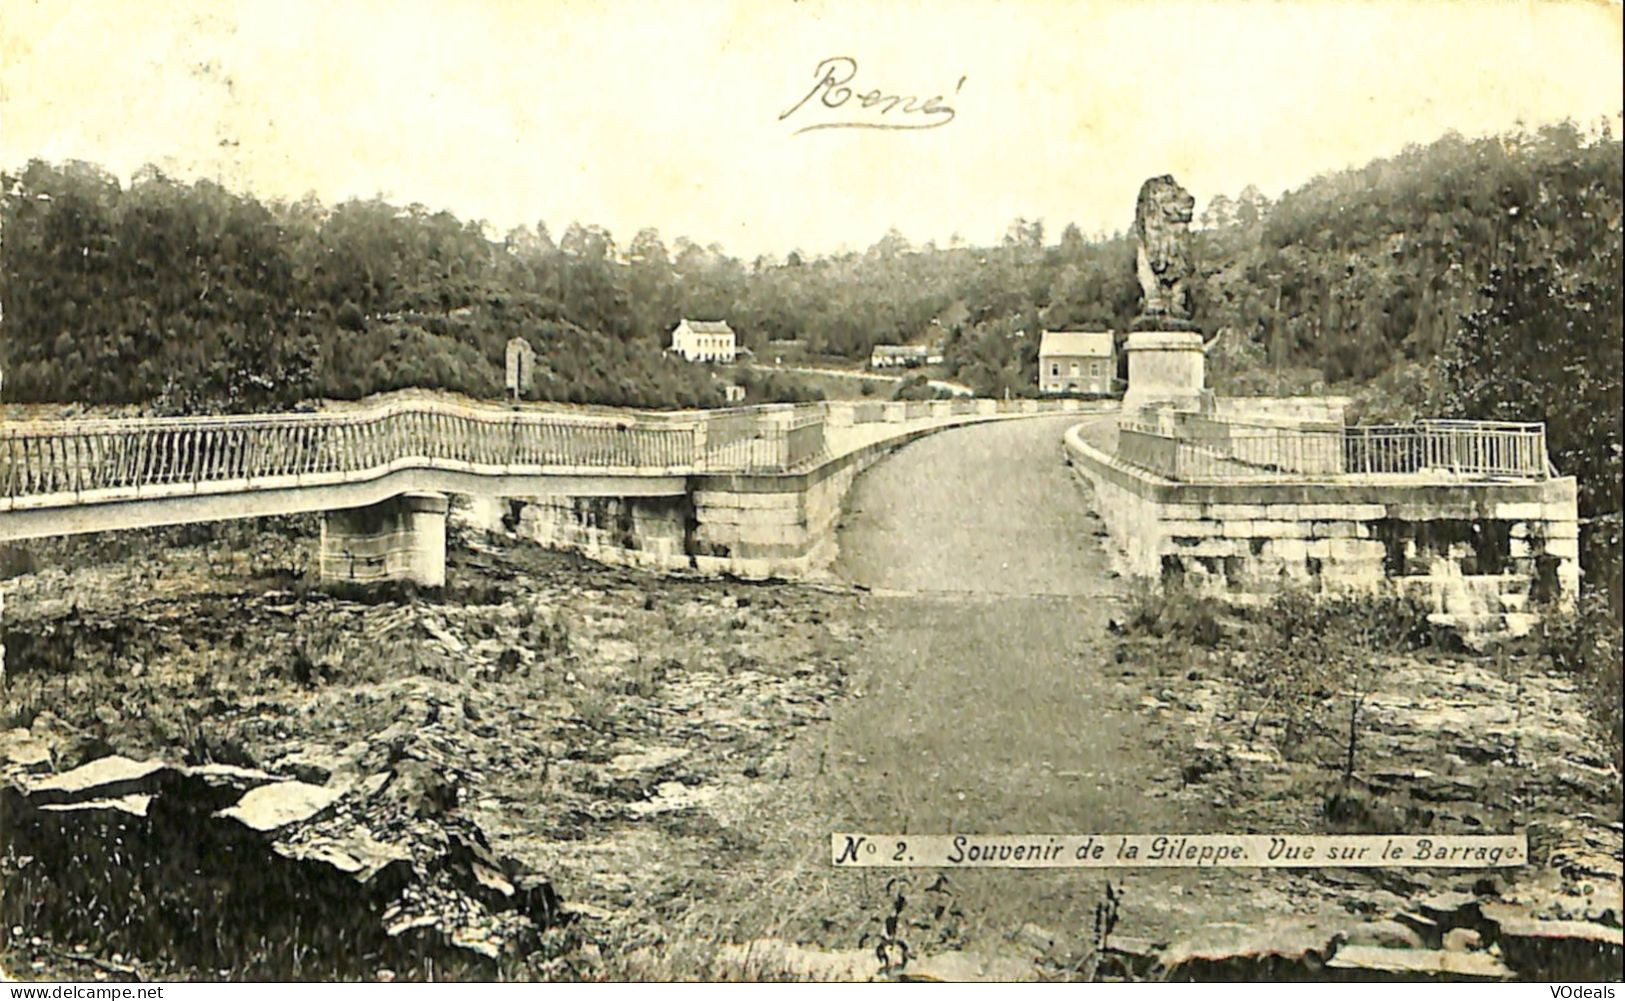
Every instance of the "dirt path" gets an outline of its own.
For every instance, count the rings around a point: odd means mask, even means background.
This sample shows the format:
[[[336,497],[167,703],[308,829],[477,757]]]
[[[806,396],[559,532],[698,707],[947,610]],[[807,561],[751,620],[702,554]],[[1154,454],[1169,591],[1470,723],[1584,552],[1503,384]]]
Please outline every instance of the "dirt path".
[[[1135,709],[1143,686],[1117,668],[1107,619],[1120,609],[1124,585],[1110,574],[1098,521],[1059,455],[1059,437],[1077,417],[985,425],[937,434],[904,448],[860,477],[848,499],[836,571],[843,579],[874,589],[864,602],[866,637],[852,661],[855,696],[834,706],[831,720],[796,740],[805,768],[822,776],[814,791],[825,830],[1000,833],[1183,832],[1213,829],[1211,803],[1177,791],[1180,762],[1163,758]],[[955,875],[965,920],[958,943],[983,954],[998,954],[1028,922],[1075,942],[1085,941],[1106,876],[1083,871],[968,871]],[[1280,893],[1258,887],[1255,873],[1198,874],[1130,874],[1123,930],[1146,934],[1290,906]]]

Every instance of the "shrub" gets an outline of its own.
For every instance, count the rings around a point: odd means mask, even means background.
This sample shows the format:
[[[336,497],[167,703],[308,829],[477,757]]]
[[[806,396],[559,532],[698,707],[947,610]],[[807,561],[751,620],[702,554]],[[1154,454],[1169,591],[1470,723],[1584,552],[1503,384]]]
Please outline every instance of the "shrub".
[[[1218,621],[1219,604],[1215,599],[1190,591],[1181,586],[1160,587],[1140,585],[1131,593],[1125,629],[1128,634],[1178,639],[1200,646],[1211,648],[1219,644],[1222,634]]]
[[[1390,595],[1346,595],[1324,596],[1292,589],[1256,611],[1254,618],[1272,631],[1283,648],[1295,645],[1340,646],[1356,652],[1377,653],[1412,651],[1444,644],[1437,628],[1428,621],[1429,608],[1413,597]]]
[[[361,332],[365,327],[364,317],[359,307],[352,301],[345,301],[338,309],[336,315],[336,322],[340,328],[354,332]]]
[[[1625,696],[1621,622],[1612,612],[1605,597],[1597,594],[1586,594],[1572,613],[1550,617],[1543,622],[1536,635],[1540,655],[1554,668],[1574,676],[1593,717],[1601,727],[1607,749],[1616,768],[1625,769],[1625,756],[1621,753],[1625,742]]]

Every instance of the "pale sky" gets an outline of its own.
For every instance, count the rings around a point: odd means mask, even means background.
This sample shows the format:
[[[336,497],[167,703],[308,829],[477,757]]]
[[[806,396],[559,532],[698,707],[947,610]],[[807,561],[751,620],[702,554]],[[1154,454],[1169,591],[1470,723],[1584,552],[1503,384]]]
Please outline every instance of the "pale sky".
[[[1041,0],[234,0],[0,1],[0,166],[14,170],[31,158],[92,160],[126,180],[146,162],[184,179],[208,177],[267,198],[378,196],[488,221],[496,232],[545,220],[556,238],[572,219],[607,226],[623,247],[645,225],[743,256],[866,248],[893,225],[912,241],[996,242],[1016,216],[1044,219],[1052,242],[1068,221],[1090,233],[1127,228],[1140,182],[1170,172],[1204,204],[1253,182],[1272,198],[1320,173],[1365,162],[1455,129],[1468,137],[1569,118],[1592,128],[1606,116],[1620,133],[1622,20],[1618,1],[1354,0],[1151,3]],[[953,121],[932,130],[798,129],[806,125],[858,120],[897,124],[947,116],[860,108],[857,96],[833,111],[814,98],[781,120],[813,87],[819,61],[841,55],[858,63],[849,86],[953,107]]]

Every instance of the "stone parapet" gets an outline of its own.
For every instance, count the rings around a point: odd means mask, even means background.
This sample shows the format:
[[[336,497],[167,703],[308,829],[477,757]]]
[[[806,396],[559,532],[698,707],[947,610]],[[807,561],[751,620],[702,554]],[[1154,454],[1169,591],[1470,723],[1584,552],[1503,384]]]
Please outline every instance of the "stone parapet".
[[[1173,580],[1239,603],[1253,603],[1290,586],[1321,592],[1381,591],[1419,595],[1433,606],[1436,620],[1472,630],[1524,631],[1539,610],[1571,607],[1579,591],[1576,484],[1572,477],[1520,482],[1436,483],[1423,479],[1375,481],[1177,483],[1123,463],[1085,442],[1075,427],[1065,434],[1064,456],[1088,485],[1127,576]]]

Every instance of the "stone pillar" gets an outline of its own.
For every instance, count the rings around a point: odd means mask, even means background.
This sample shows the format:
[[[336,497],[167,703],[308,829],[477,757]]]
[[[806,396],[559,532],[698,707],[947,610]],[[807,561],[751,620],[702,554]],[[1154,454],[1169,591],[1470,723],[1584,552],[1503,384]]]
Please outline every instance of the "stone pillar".
[[[1126,413],[1157,405],[1170,405],[1181,408],[1198,409],[1205,381],[1205,358],[1201,333],[1192,331],[1138,331],[1129,334],[1126,345],[1128,360],[1128,383],[1122,407]]]
[[[441,587],[445,584],[447,495],[436,493],[407,493],[367,507],[324,512],[319,557],[320,579],[325,583],[351,582],[363,584],[387,581],[410,581],[423,587]]]

